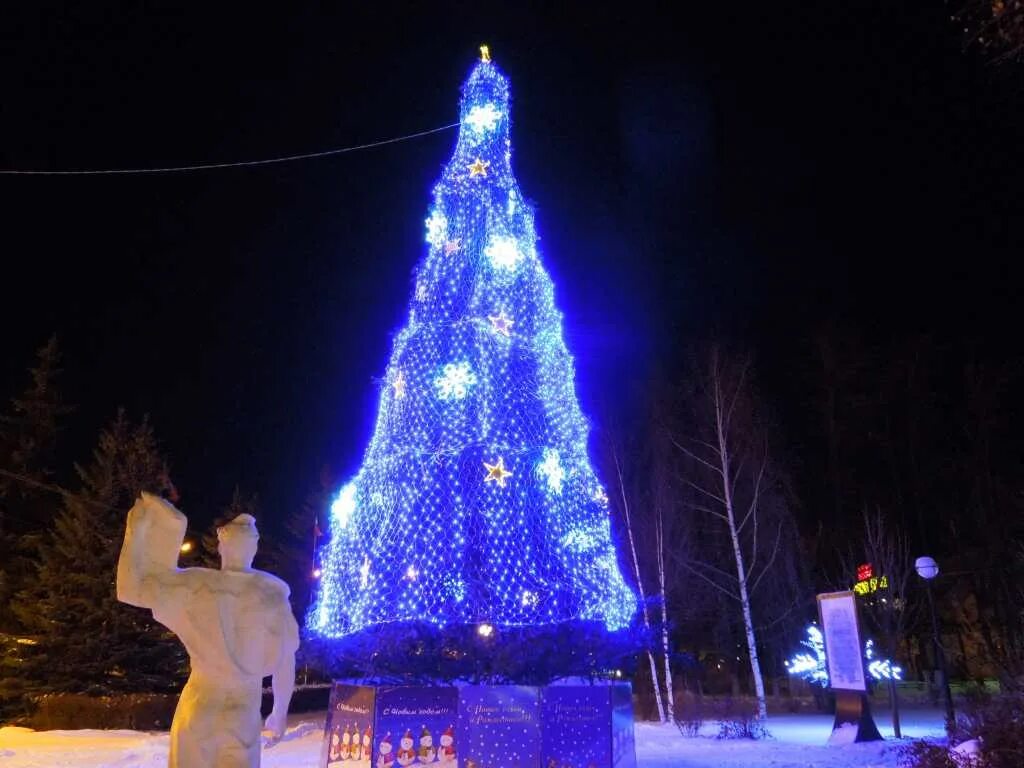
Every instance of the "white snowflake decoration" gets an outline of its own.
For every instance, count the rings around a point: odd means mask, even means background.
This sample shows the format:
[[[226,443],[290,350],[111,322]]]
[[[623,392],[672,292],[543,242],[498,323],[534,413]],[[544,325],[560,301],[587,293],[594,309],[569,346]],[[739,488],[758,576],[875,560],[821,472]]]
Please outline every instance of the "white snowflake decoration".
[[[515,237],[494,237],[483,251],[496,269],[503,269],[509,271],[514,271],[523,257]]]
[[[490,103],[482,105],[476,105],[470,110],[465,119],[465,123],[471,128],[473,132],[479,136],[494,129],[502,115],[501,111],[496,108],[494,104]]]
[[[466,395],[470,387],[476,384],[477,380],[468,362],[447,363],[442,370],[442,374],[434,381],[440,400],[462,400]]]
[[[334,501],[331,506],[331,512],[340,529],[345,529],[356,507],[356,488],[354,484],[350,483],[343,487]]]
[[[565,471],[561,464],[559,450],[551,448],[545,448],[543,456],[543,461],[537,466],[537,474],[545,478],[549,489],[557,494],[561,494],[563,481],[566,475]]]
[[[446,241],[447,223],[447,219],[441,211],[434,209],[429,217],[425,222],[427,230],[426,241],[436,248],[439,248]]]

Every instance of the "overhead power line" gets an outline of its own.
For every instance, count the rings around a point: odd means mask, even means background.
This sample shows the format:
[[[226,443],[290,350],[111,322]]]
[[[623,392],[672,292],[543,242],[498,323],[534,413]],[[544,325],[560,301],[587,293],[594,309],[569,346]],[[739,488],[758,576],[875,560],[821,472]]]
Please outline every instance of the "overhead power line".
[[[374,148],[406,141],[441,132],[456,127],[460,123],[454,123],[402,136],[351,146],[301,154],[246,161],[202,163],[190,165],[146,168],[121,168],[66,170],[20,169],[0,169],[0,175],[43,176],[80,176],[153,174],[185,172],[259,166],[320,158]]]

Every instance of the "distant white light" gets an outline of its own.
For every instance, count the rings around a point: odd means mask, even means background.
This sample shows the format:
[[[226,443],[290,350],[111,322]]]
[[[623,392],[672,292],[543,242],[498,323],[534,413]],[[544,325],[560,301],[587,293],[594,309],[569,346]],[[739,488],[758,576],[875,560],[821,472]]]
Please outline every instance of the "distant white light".
[[[492,624],[486,623],[478,625],[477,632],[480,636],[484,638],[489,638],[493,635],[495,630]]]

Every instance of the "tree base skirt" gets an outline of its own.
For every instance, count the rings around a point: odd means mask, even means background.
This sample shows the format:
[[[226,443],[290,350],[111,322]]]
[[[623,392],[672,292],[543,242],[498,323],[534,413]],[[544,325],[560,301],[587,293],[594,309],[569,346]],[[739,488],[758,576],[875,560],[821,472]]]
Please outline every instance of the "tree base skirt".
[[[336,680],[332,687],[318,768],[402,768],[425,765],[461,768],[636,768],[631,685],[627,683],[557,684],[542,686],[489,685],[371,686]]]

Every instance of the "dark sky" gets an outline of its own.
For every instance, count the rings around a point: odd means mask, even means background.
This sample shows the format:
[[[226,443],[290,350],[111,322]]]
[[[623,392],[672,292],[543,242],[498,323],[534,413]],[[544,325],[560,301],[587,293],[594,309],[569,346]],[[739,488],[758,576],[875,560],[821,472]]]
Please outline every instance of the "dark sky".
[[[1024,71],[989,66],[962,48],[948,5],[883,2],[703,4],[691,8],[620,3],[605,11],[582,4],[551,13],[545,4],[432,3],[369,13],[335,2],[271,17],[167,3],[25,5],[0,15],[0,166],[7,168],[146,167],[275,156],[368,142],[455,122],[459,89],[483,41],[512,81],[514,164],[523,189],[536,205],[543,257],[555,280],[585,411],[625,409],[652,370],[672,372],[697,340],[722,332],[756,346],[768,377],[778,380],[801,358],[801,343],[828,322],[883,336],[922,330],[969,339],[1017,355],[1024,199]],[[235,484],[260,493],[271,515],[299,502],[325,462],[352,471],[365,445],[392,336],[405,317],[412,268],[423,253],[423,225],[432,184],[451,151],[454,131],[341,157],[260,168],[157,176],[0,179],[2,265],[0,393],[20,389],[32,351],[56,331],[64,349],[69,397],[76,405],[66,449],[80,459],[118,406],[150,415],[172,462],[186,512],[224,504]]]

